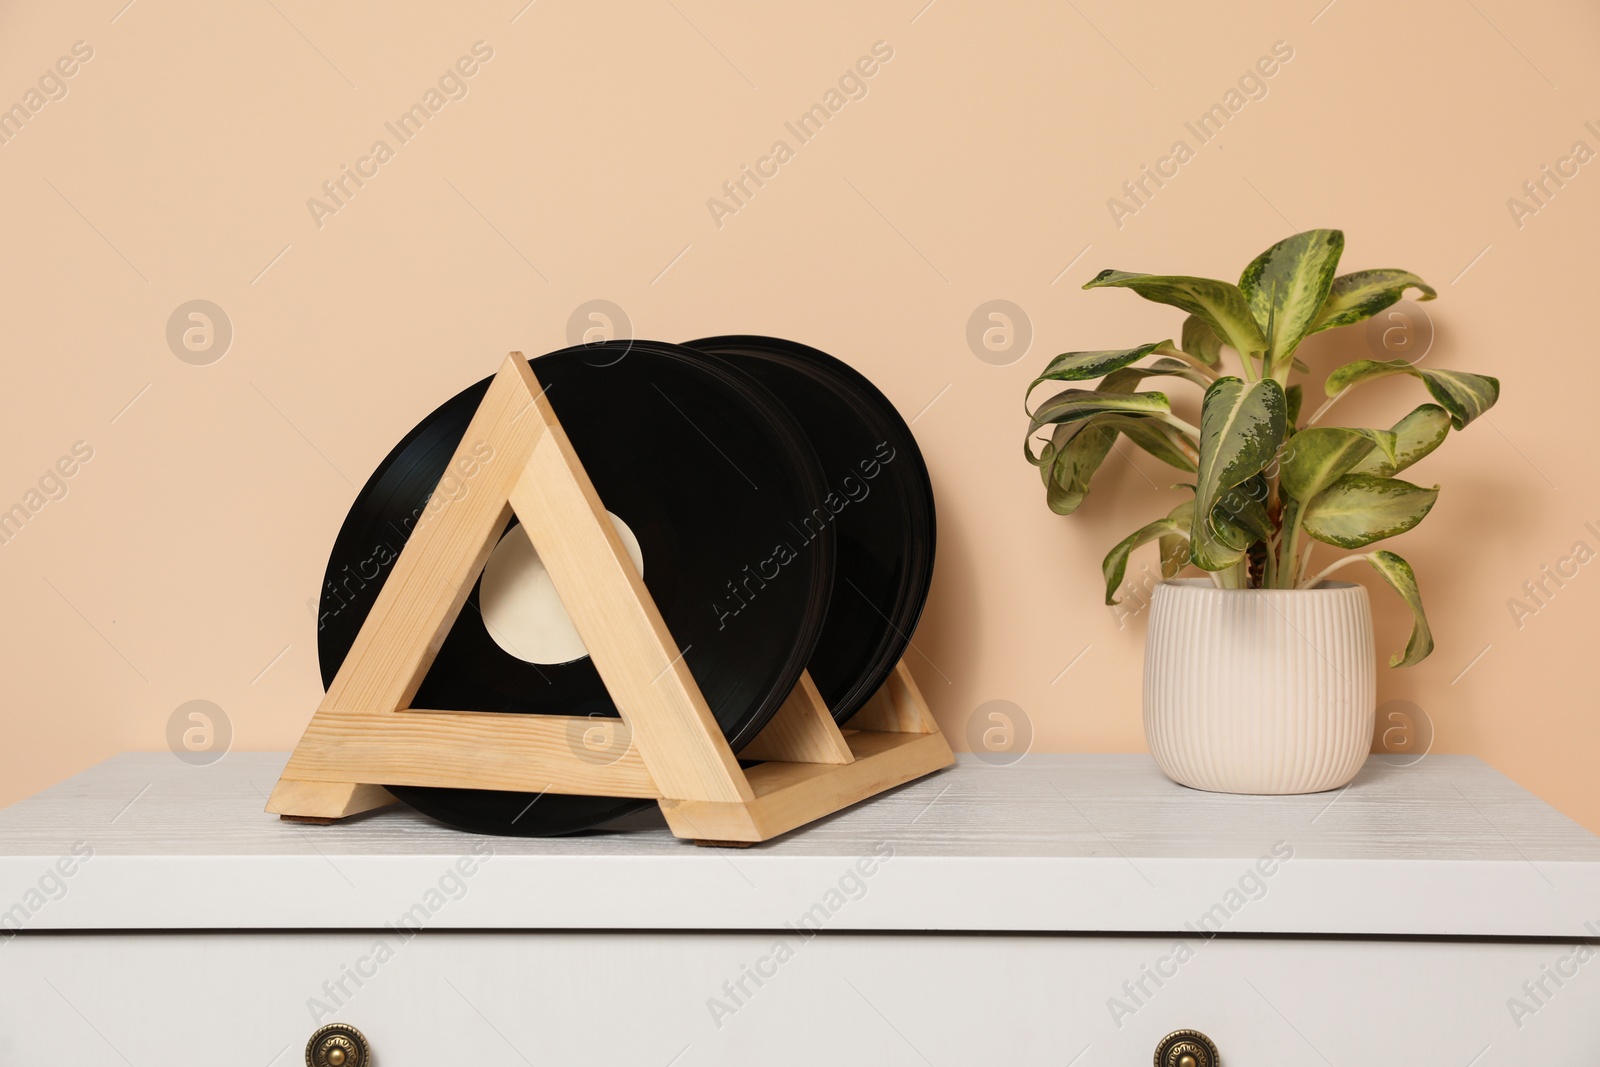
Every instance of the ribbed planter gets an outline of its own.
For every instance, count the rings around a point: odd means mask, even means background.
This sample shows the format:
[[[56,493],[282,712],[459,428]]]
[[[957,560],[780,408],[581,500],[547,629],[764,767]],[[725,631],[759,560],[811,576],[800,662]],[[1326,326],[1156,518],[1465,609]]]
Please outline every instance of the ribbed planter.
[[[1376,668],[1370,606],[1364,587],[1331,581],[1309,590],[1220,589],[1204,578],[1162,582],[1155,590],[1147,640],[1144,683],[1144,725],[1149,747],[1163,771],[1179,784],[1210,791],[1255,794],[1298,794],[1337,788],[1352,780],[1370,751],[1374,723]]]

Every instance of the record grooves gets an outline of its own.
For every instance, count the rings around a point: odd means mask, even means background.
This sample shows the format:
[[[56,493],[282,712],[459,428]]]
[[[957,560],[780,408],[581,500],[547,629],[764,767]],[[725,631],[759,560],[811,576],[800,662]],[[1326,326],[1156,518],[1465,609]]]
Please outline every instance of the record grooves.
[[[807,430],[823,470],[827,492],[805,528],[824,522],[834,526],[838,544],[829,613],[809,671],[837,721],[844,723],[880,688],[905,652],[925,604],[931,580],[936,538],[936,519],[930,477],[914,437],[895,407],[868,379],[835,357],[796,342],[762,336],[726,336],[687,341],[687,347],[728,360],[769,387]]]

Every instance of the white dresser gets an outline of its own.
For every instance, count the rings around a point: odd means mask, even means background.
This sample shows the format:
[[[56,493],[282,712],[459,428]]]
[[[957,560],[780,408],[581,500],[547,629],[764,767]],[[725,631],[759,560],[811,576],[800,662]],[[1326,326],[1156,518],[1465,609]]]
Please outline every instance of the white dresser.
[[[1600,841],[1474,758],[1435,756],[1406,767],[1375,758],[1344,792],[1285,798],[1228,797],[1178,788],[1142,756],[1032,756],[1005,768],[971,760],[767,845],[741,850],[698,848],[670,837],[654,812],[625,822],[625,832],[549,840],[486,839],[449,831],[398,807],[329,827],[286,823],[261,812],[284,757],[240,752],[203,769],[162,754],[125,754],[0,814],[0,1065],[288,1067],[305,1062],[307,1039],[324,1023],[349,1023],[366,1034],[376,1067],[499,1065],[1021,1065],[1144,1067],[1168,1032],[1188,1027],[1210,1035],[1225,1067],[1556,1067],[1600,1063]]]

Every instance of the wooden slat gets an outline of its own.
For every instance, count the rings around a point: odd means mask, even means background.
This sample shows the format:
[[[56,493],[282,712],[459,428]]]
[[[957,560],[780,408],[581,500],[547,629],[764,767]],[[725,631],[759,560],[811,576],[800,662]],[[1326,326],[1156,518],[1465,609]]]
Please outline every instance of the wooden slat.
[[[550,412],[546,434],[535,447],[524,474],[511,491],[511,504],[545,565],[552,582],[622,717],[627,721],[650,773],[663,795],[674,798],[729,802],[748,800],[752,795],[711,711],[558,422]]]
[[[512,352],[493,381],[450,464],[458,472],[469,462],[476,467],[461,498],[425,509],[320,706],[325,709],[386,710],[408,706],[510,516],[507,499],[536,443],[545,435],[545,423],[529,409],[529,397],[540,389],[523,357]],[[492,458],[483,463],[473,448],[492,448]]]
[[[848,737],[855,761],[845,766],[779,762],[763,763],[745,772],[755,796],[751,802],[738,804],[662,800],[661,808],[671,830],[678,836],[706,842],[754,842],[768,840],[886,790],[951,765],[955,759],[942,735],[860,731]]]
[[[912,733],[937,733],[938,728],[908,667],[902,658],[884,684],[862,709],[848,720],[849,727],[861,730]]]
[[[738,755],[744,760],[778,760],[822,764],[848,764],[854,757],[808,672],[803,672],[794,689],[768,724]]]
[[[393,713],[320,711],[299,745],[289,778],[305,782],[346,782],[355,769],[363,780],[390,785],[465,787],[530,792],[657,798],[660,794],[624,722],[614,719],[411,709]],[[609,736],[599,745],[585,745],[585,734],[603,730]]]

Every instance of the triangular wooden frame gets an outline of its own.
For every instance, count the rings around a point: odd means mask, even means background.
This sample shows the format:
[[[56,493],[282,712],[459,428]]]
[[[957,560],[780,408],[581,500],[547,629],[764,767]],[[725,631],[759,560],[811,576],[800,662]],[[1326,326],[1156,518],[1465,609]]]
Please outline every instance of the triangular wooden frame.
[[[492,381],[451,463],[465,489],[425,508],[332,684],[293,753],[265,809],[287,818],[327,823],[395,800],[379,783],[648,798],[657,800],[674,835],[702,843],[746,845],[774,837],[882,791],[951,764],[954,759],[904,663],[841,732],[807,674],[765,729],[738,756],[730,749],[526,359],[511,352]],[[511,515],[521,519],[622,717],[613,719],[414,709],[409,704]],[[738,758],[768,761],[742,770]]]

